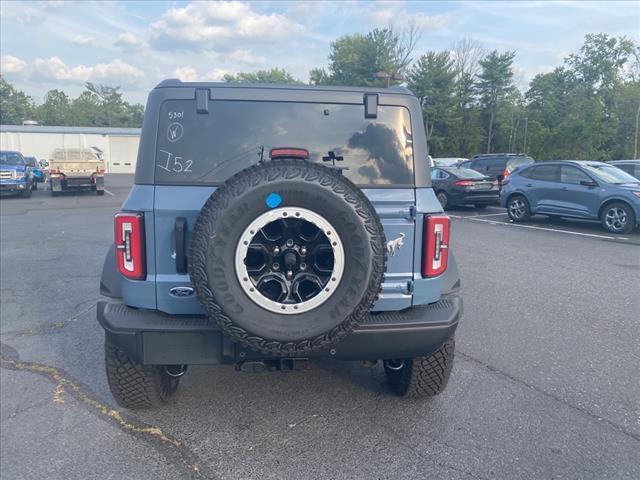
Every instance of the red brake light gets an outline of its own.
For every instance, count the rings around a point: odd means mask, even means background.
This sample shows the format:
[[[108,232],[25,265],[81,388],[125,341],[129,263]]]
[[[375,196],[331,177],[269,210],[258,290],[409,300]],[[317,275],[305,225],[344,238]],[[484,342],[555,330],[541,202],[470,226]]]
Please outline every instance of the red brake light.
[[[510,175],[510,171],[507,169],[505,169],[502,174],[503,179],[504,179]]]
[[[450,227],[450,218],[445,215],[433,215],[426,216],[424,220],[422,266],[422,277],[432,277],[440,275],[447,270]]]
[[[281,158],[294,158],[309,159],[309,151],[305,149],[299,148],[275,148],[270,151],[270,159]]]
[[[454,181],[454,185],[459,186],[463,186],[465,187],[474,185],[474,182],[469,180],[459,180],[455,182]]]
[[[145,268],[144,227],[144,218],[142,213],[136,213],[122,212],[115,215],[115,235],[116,253],[118,268],[121,274],[127,278],[140,280],[145,278],[146,274]]]

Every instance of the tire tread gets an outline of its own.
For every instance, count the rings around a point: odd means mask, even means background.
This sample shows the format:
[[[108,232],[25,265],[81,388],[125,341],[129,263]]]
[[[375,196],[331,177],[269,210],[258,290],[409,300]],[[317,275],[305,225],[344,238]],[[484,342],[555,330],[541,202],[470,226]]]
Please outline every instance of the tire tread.
[[[176,390],[179,382],[178,378],[168,376],[161,366],[136,364],[128,357],[124,351],[107,341],[105,345],[105,358],[108,383],[113,396],[120,406],[131,409],[157,407],[166,403]]]
[[[434,353],[428,357],[417,357],[404,360],[404,366],[401,370],[396,371],[385,368],[392,391],[401,396],[414,398],[435,396],[441,393],[447,385],[453,365],[455,345],[455,340],[452,336]]]

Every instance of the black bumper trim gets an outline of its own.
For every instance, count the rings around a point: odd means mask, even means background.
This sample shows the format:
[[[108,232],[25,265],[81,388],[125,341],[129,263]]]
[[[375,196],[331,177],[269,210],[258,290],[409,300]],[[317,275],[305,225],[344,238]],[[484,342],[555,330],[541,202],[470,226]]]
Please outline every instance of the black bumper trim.
[[[274,358],[238,345],[225,336],[205,316],[181,316],[169,315],[156,311],[131,308],[121,303],[99,301],[97,307],[98,321],[105,331],[109,341],[119,346],[140,363],[145,364],[210,364],[233,363],[244,360]],[[350,335],[331,350],[315,353],[312,357],[331,357],[344,360],[374,360],[388,358],[404,358],[429,355],[438,349],[456,330],[462,311],[462,299],[456,295],[451,295],[433,304],[413,307],[399,312],[373,313],[354,330]]]

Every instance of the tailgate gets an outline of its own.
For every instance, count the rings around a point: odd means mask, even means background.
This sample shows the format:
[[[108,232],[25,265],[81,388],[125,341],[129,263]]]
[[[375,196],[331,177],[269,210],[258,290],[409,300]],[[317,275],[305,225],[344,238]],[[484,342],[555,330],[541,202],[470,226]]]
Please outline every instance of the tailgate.
[[[201,208],[214,191],[215,187],[179,186],[155,186],[154,217],[155,249],[148,254],[154,257],[156,270],[156,288],[157,308],[168,313],[177,314],[201,314],[202,310],[195,296],[177,298],[169,293],[172,288],[182,286],[187,287],[191,285],[188,273],[178,273],[176,266],[176,221],[183,218],[186,223],[186,245],[190,240],[190,234],[200,213]],[[383,225],[387,242],[395,240],[393,252],[389,253],[386,273],[379,300],[374,306],[373,310],[395,311],[410,307],[412,303],[412,287],[414,256],[415,221],[412,217],[415,203],[415,191],[411,188],[406,189],[369,189],[363,190],[374,206]]]
[[[104,161],[92,161],[76,162],[70,161],[68,162],[56,160],[54,161],[50,161],[49,168],[51,169],[55,169],[67,176],[73,177],[74,176],[83,176],[88,177],[95,173],[99,170],[104,171]]]

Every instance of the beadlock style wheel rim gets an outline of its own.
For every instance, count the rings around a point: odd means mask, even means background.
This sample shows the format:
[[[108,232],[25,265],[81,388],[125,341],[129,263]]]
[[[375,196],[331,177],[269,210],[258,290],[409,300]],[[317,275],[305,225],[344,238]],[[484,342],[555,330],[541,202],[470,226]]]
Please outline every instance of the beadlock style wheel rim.
[[[329,299],[338,286],[344,272],[345,260],[343,244],[336,230],[324,217],[307,209],[292,207],[282,207],[265,212],[250,223],[241,236],[235,255],[235,267],[238,280],[245,293],[254,303],[271,312],[290,315],[307,312],[321,305]]]
[[[622,208],[616,207],[608,209],[605,215],[605,222],[608,228],[614,231],[620,231],[624,229],[628,221],[628,217],[626,212]]]

